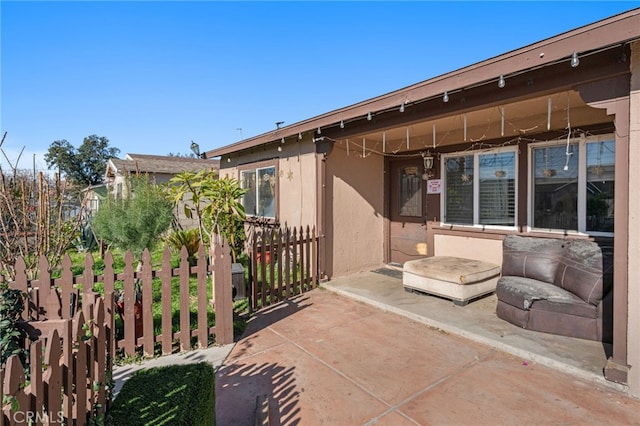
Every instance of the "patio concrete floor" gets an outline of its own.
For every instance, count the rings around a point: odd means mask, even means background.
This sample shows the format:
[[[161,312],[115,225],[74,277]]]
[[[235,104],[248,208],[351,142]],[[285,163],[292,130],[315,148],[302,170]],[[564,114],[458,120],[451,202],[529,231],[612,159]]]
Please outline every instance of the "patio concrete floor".
[[[625,387],[604,381],[601,370],[607,357],[601,344],[525,331],[491,317],[496,301],[491,297],[478,300],[465,307],[458,307],[443,299],[403,292],[400,280],[391,273],[368,272],[332,280],[321,288],[261,311],[250,321],[244,335],[236,344],[217,372],[216,385],[217,425],[255,425],[256,397],[269,395],[271,425],[352,425],[375,424],[391,425],[464,424],[640,424],[640,402],[624,394]]]

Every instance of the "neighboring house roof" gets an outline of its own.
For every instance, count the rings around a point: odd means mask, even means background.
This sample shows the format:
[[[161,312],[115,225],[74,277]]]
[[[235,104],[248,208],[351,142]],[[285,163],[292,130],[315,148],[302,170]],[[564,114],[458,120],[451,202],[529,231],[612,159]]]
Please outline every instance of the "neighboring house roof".
[[[585,55],[610,47],[626,43],[640,38],[640,9],[635,9],[561,34],[460,69],[365,101],[320,115],[315,117],[219,148],[207,151],[206,158],[216,157],[248,149],[286,137],[297,136],[323,128],[378,112],[397,108],[404,103],[440,97],[446,92],[450,93],[497,80],[499,76],[518,75],[527,70],[537,69],[570,60],[573,52]]]
[[[107,176],[129,172],[176,174],[185,171],[189,171],[196,172],[201,170],[210,169],[219,170],[219,160],[182,157],[135,154],[128,153],[124,159],[113,158],[108,161],[107,168]]]

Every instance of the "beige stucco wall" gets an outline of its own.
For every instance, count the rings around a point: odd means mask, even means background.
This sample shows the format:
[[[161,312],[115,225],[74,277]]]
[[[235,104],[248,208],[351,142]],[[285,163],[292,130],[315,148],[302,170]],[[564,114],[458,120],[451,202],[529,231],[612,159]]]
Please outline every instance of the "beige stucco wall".
[[[336,143],[326,162],[326,176],[327,190],[326,194],[327,252],[327,270],[330,276],[340,276],[359,271],[372,269],[381,266],[383,262],[384,237],[383,230],[384,183],[383,176],[384,164],[382,156],[371,154],[364,158],[357,152],[351,151],[348,156],[343,145]]]
[[[434,235],[434,256],[449,256],[466,258],[493,263],[498,265],[502,264],[502,239],[490,239],[470,237],[446,235]]]
[[[630,189],[629,208],[628,272],[628,332],[627,361],[630,366],[628,377],[629,390],[632,395],[640,398],[640,193]],[[640,178],[640,170],[637,166],[640,162],[640,42],[632,43],[631,66],[632,73],[631,84],[630,110],[629,145],[629,174],[630,188],[637,188]]]

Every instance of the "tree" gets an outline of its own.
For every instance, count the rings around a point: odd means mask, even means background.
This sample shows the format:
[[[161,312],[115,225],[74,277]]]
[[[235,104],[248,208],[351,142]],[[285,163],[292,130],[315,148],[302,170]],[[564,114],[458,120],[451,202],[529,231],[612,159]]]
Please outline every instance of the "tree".
[[[173,205],[167,196],[164,188],[151,182],[147,174],[130,177],[127,183],[130,187],[125,198],[118,199],[110,195],[105,203],[101,204],[100,208],[93,218],[92,225],[94,232],[98,238],[123,250],[130,250],[136,258],[140,259],[145,248],[151,250],[159,240],[161,235],[170,227],[173,217]]]
[[[57,167],[69,180],[76,184],[84,186],[96,185],[103,182],[106,165],[108,160],[117,156],[120,150],[114,147],[109,147],[109,140],[105,137],[100,137],[96,135],[85,137],[81,146],[77,149],[66,140],[58,140],[53,142],[45,155],[45,160],[49,168]]]
[[[238,180],[229,178],[219,179],[214,171],[202,170],[196,173],[187,171],[178,174],[169,181],[174,204],[184,203],[184,213],[189,218],[196,217],[198,224],[202,241],[209,242],[214,234],[221,235],[228,241],[232,251],[232,256],[234,263],[244,244],[244,232],[243,223],[245,216],[244,207],[240,200],[247,190],[240,188]]]

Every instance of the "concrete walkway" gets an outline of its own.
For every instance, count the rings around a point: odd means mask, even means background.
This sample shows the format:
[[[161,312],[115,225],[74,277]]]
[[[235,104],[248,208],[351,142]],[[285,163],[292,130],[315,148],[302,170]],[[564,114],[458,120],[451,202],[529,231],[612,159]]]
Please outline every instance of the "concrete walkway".
[[[125,382],[139,370],[172,365],[177,365],[194,363],[207,362],[214,366],[217,370],[234,347],[234,343],[229,345],[214,346],[204,349],[195,350],[183,353],[168,355],[143,361],[139,363],[128,364],[114,367],[113,371],[114,389],[114,397],[117,396]]]
[[[255,425],[256,396],[267,395],[271,398],[272,425],[424,425],[431,424],[478,425],[549,424],[640,425],[640,402],[607,385],[549,368],[531,359],[515,356],[493,347],[322,289],[318,289],[263,311],[251,320],[243,338],[237,342],[217,373],[216,384],[217,425],[222,426]]]

